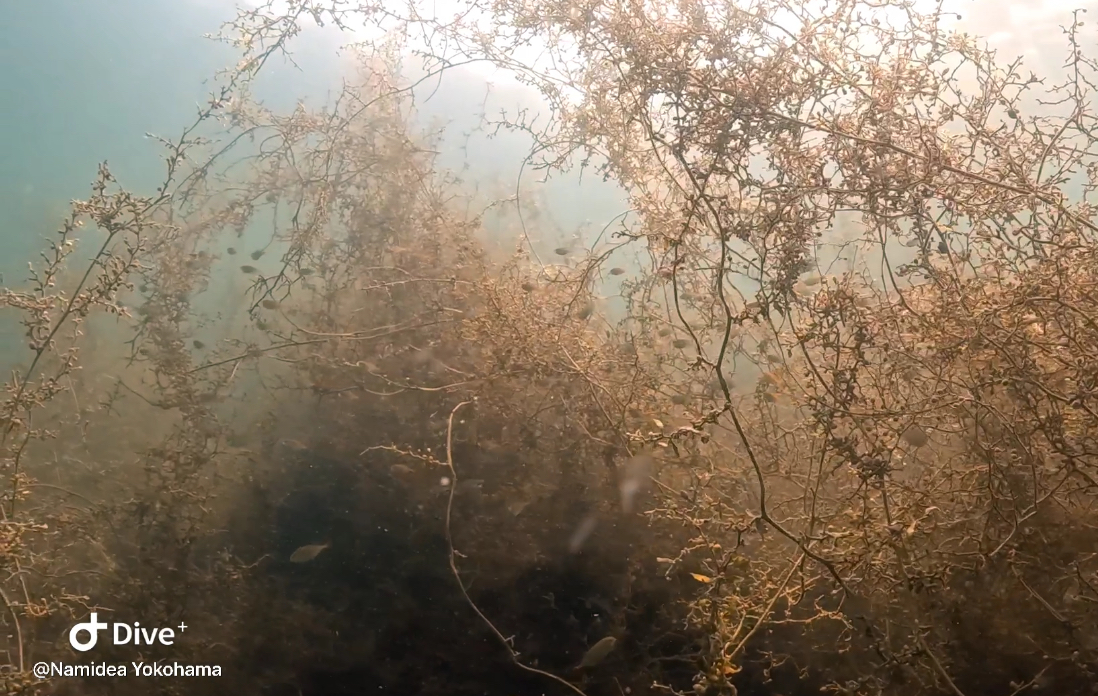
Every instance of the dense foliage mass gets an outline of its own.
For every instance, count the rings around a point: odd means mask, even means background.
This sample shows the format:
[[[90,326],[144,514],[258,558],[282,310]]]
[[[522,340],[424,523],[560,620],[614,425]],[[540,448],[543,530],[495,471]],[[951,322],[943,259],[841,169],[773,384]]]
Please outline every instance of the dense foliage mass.
[[[14,374],[0,408],[5,622],[9,629],[5,692],[225,693],[231,688],[287,693],[639,693],[1021,694],[1025,692],[1090,693],[1098,680],[1098,305],[1094,81],[1080,14],[1067,27],[1064,75],[1038,76],[943,27],[943,13],[865,2],[468,2],[448,21],[415,11],[326,0],[296,0],[242,11],[223,33],[242,53],[190,130],[166,147],[166,178],[151,198],[119,189],[105,165],[22,289],[4,289],[0,303],[24,317],[30,359]],[[402,76],[397,57],[412,45],[433,78],[470,60],[491,61],[541,91],[553,113],[548,126],[521,114],[494,125],[527,132],[536,144],[528,163],[552,174],[579,163],[622,185],[632,206],[585,250],[558,247],[521,215],[516,254],[499,260],[483,249],[483,218],[460,204],[461,186],[434,165],[431,135],[415,132],[407,116],[420,82]],[[35,681],[30,663],[66,652],[67,627],[97,606],[165,625],[184,617],[198,638],[161,657],[230,665],[220,682]],[[250,95],[267,62],[288,51],[306,22],[387,29],[385,40],[358,46],[359,78],[324,109],[274,113]],[[295,547],[324,542],[331,546],[307,565],[287,562]],[[255,251],[234,245],[259,228],[270,244]],[[70,265],[76,247],[95,248],[86,267]],[[585,652],[615,636],[609,655]]]

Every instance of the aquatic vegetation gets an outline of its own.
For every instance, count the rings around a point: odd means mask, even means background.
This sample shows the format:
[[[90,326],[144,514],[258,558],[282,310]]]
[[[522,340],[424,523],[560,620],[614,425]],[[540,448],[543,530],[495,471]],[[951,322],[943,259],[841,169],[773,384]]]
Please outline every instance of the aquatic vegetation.
[[[1084,58],[1066,85],[1026,78],[963,36],[943,34],[936,15],[910,13],[899,28],[861,23],[877,9],[857,2],[823,13],[771,2],[753,14],[734,7],[575,7],[503,1],[484,9],[488,30],[424,20],[443,42],[422,52],[448,67],[454,48],[492,62],[536,36],[577,40],[549,42],[557,73],[523,71],[553,108],[552,126],[509,122],[537,139],[541,168],[562,167],[579,148],[602,156],[602,173],[623,185],[635,214],[612,239],[553,250],[568,261],[544,265],[534,251],[551,233],[528,225],[520,252],[498,261],[483,248],[483,217],[462,203],[462,183],[435,165],[433,137],[410,126],[413,93],[388,46],[360,45],[359,75],[332,104],[277,113],[255,101],[248,89],[270,55],[289,48],[303,18],[345,23],[367,10],[317,3],[285,17],[271,4],[245,10],[226,29],[242,59],[179,141],[167,142],[165,179],[150,198],[122,190],[105,164],[21,287],[0,292],[0,304],[22,315],[28,353],[0,401],[3,609],[10,660],[5,693],[29,693],[28,656],[55,652],[53,622],[100,602],[140,608],[148,625],[170,624],[185,607],[201,607],[207,625],[172,658],[217,655],[225,641],[269,664],[209,693],[297,683],[333,655],[366,669],[371,691],[454,694],[453,674],[432,682],[432,668],[500,679],[470,631],[483,631],[533,690],[734,694],[758,675],[794,675],[814,690],[913,695],[1023,689],[1051,678],[1064,693],[1089,688],[1098,648],[1094,505],[1098,322],[1091,317],[1098,283],[1098,232],[1091,209],[1064,182],[1087,178],[1095,148]],[[822,268],[818,232],[853,214],[882,267]],[[248,230],[285,250],[264,274],[211,253]],[[607,258],[631,250],[645,263],[615,287],[616,317],[595,290]],[[1017,118],[1027,92],[1068,103],[1070,115]],[[773,15],[809,18],[791,36],[760,27]],[[352,571],[319,582],[336,553],[314,562],[331,544]],[[967,84],[942,69],[946,55],[973,68]],[[128,333],[94,342],[107,315]],[[97,252],[82,266],[73,251],[94,234]],[[871,30],[887,40],[873,53],[854,39]],[[1066,32],[1073,56],[1083,56],[1078,25]],[[423,596],[440,608],[417,624]],[[290,203],[293,217],[262,214]]]

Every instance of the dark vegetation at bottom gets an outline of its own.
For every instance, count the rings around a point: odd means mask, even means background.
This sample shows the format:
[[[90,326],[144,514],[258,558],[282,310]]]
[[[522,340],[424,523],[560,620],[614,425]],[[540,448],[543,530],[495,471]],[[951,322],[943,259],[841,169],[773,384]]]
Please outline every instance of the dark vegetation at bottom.
[[[331,696],[388,693],[413,695],[568,694],[564,687],[514,666],[499,642],[464,599],[447,563],[448,549],[442,526],[445,496],[427,505],[417,503],[390,477],[361,474],[339,462],[309,453],[300,453],[293,492],[276,502],[257,494],[256,511],[242,519],[237,542],[273,549],[247,609],[238,667],[268,696]],[[463,579],[474,601],[512,643],[524,662],[576,681],[591,696],[649,693],[654,668],[678,687],[689,690],[698,667],[686,660],[653,663],[662,651],[670,659],[691,651],[692,640],[674,615],[678,608],[663,578],[638,579],[626,599],[615,592],[613,580],[630,571],[627,555],[601,553],[596,539],[587,550],[542,559],[535,567],[520,569],[507,557],[459,561],[459,565],[474,567]],[[615,624],[624,627],[618,648],[599,668],[581,676],[573,670],[587,648],[612,631]],[[294,564],[286,560],[297,546],[328,541],[332,546],[310,563]],[[501,569],[511,580],[494,583],[489,576]],[[264,518],[269,519],[268,534],[254,533]]]

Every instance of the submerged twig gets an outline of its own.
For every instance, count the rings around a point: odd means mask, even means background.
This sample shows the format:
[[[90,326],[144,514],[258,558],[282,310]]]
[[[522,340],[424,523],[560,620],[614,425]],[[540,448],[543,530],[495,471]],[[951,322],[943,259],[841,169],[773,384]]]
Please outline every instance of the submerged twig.
[[[17,639],[19,672],[21,673],[25,670],[24,657],[24,642],[19,618],[14,606],[13,606],[6,593],[0,587],[0,596],[3,600],[12,617]]]
[[[511,661],[522,670],[545,677],[560,684],[579,696],[586,696],[585,692],[563,678],[549,672],[522,663],[504,635],[498,630],[489,618],[485,616],[468,594],[456,565],[456,553],[453,543],[451,531],[451,517],[454,495],[458,482],[452,454],[452,441],[453,419],[459,409],[473,402],[463,401],[455,406],[448,418],[446,445],[446,464],[451,478],[444,521],[444,533],[448,548],[449,565],[464,599],[505,648]]]

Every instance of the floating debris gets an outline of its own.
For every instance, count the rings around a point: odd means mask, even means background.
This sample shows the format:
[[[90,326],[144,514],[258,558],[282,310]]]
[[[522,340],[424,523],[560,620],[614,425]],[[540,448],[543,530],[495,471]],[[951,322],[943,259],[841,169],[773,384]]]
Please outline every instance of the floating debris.
[[[267,309],[272,310],[277,309],[279,305],[276,301],[270,299],[266,299],[261,302],[261,306]]]
[[[289,560],[294,563],[303,563],[311,561],[316,558],[319,554],[330,546],[329,542],[322,544],[316,544],[303,546],[294,551]]]
[[[607,636],[600,640],[585,653],[577,669],[582,669],[595,667],[603,661],[615,648],[618,640],[612,636]]]
[[[250,265],[242,265],[240,268],[241,271],[247,274],[251,274],[258,272],[256,268]]]
[[[621,275],[625,273],[625,269],[618,267],[614,267],[609,270],[609,274],[613,276],[617,276]]]
[[[254,260],[258,260],[260,258],[264,255],[264,250],[256,250],[250,254],[250,258]]]

